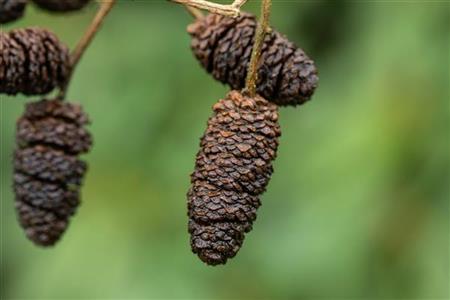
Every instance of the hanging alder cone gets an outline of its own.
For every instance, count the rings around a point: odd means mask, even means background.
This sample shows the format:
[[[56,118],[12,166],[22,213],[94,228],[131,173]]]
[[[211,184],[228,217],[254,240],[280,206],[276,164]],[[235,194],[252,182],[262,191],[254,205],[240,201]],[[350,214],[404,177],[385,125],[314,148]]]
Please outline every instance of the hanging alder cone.
[[[232,89],[244,89],[248,65],[250,61],[257,24],[256,18],[248,13],[242,13],[239,17],[233,18],[212,14],[198,20],[187,28],[192,37],[191,48],[203,67],[219,81],[230,85]],[[317,71],[313,61],[306,55],[302,49],[298,48],[285,37],[276,31],[272,30],[266,36],[263,47],[258,72],[257,92],[268,100],[279,105],[299,105],[309,100],[317,87],[318,81]]]
[[[14,95],[18,93],[22,93],[26,95],[37,95],[46,94],[63,84],[68,76],[70,67],[69,50],[54,34],[44,29],[37,28],[16,29],[8,33],[0,31],[0,93],[4,93]]]
[[[256,211],[260,204],[259,196],[264,192],[273,171],[272,162],[275,159],[278,145],[278,139],[281,133],[278,121],[278,109],[276,105],[267,101],[259,96],[253,98],[247,97],[236,91],[231,91],[228,95],[213,106],[214,114],[208,121],[208,126],[201,140],[201,148],[197,156],[195,170],[190,177],[192,185],[188,193],[188,201],[189,231],[191,235],[191,245],[193,252],[197,254],[201,260],[210,265],[224,264],[230,258],[234,257],[243,243],[244,235],[252,229],[252,224],[256,217]]]
[[[38,102],[27,104],[24,115],[18,120],[16,137],[17,143],[14,158],[14,189],[16,196],[16,206],[19,222],[25,230],[27,237],[36,244],[42,246],[50,246],[55,244],[65,231],[69,223],[69,218],[75,213],[80,201],[80,190],[87,167],[86,163],[78,159],[78,155],[89,151],[92,144],[91,134],[83,127],[89,123],[89,119],[82,110],[81,106],[57,100],[43,100]]]
[[[0,24],[3,24],[14,21],[22,17],[27,3],[27,0],[0,0]]]
[[[86,6],[90,1],[91,0],[34,0],[32,1],[40,7],[49,11],[58,12],[67,12],[79,10]]]

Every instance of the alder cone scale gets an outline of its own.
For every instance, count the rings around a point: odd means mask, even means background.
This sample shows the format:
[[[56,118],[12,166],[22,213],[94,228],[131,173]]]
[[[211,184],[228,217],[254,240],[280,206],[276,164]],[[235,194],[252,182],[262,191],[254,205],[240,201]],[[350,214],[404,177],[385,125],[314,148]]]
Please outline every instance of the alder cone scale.
[[[70,67],[69,49],[63,44],[59,40],[54,34],[44,29],[36,28],[15,29],[8,33],[0,31],[0,93],[4,93],[14,95],[18,93],[22,93],[26,95],[40,95],[49,93],[54,89],[63,85],[69,73]]]
[[[14,21],[22,17],[27,4],[27,0],[0,0],[0,24],[3,24]]]
[[[88,118],[82,110],[80,106],[57,100],[43,100],[38,102],[27,104],[25,114],[17,121],[17,131],[16,135],[17,145],[14,156],[14,189],[16,196],[16,208],[20,224],[25,230],[27,237],[36,244],[42,246],[50,246],[55,244],[66,230],[69,223],[69,218],[75,213],[80,201],[80,190],[87,167],[86,163],[78,159],[78,155],[88,152],[92,144],[91,134],[84,128],[89,122]]]
[[[257,23],[256,18],[248,13],[242,13],[239,17],[233,18],[212,14],[198,20],[187,28],[192,37],[191,48],[203,67],[216,79],[223,83],[228,84],[233,89],[241,89],[245,87],[245,81],[253,47]],[[313,61],[302,50],[298,48],[284,36],[272,29],[266,36],[263,45],[258,71],[257,92],[266,99],[279,105],[285,106],[290,105],[294,106],[302,104],[310,99],[318,84],[318,77],[316,68]]]
[[[188,193],[188,201],[189,231],[191,235],[191,248],[205,263],[212,265],[223,264],[230,258],[234,257],[242,245],[245,233],[249,232],[256,217],[256,211],[260,204],[259,196],[264,192],[273,171],[272,162],[275,159],[278,145],[278,139],[281,134],[278,122],[278,109],[276,105],[267,101],[259,96],[251,98],[244,95],[237,91],[231,91],[228,95],[213,106],[214,114],[208,121],[208,126],[201,140],[201,147],[196,160],[195,169],[191,176],[191,187]]]
[[[91,0],[34,0],[32,1],[40,7],[49,11],[58,12],[67,12],[79,10],[86,6],[90,1]]]

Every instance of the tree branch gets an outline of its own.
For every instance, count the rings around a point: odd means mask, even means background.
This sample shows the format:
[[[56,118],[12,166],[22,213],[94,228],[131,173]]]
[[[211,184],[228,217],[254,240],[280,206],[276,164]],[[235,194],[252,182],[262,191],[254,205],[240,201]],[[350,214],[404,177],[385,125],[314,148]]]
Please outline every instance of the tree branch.
[[[240,8],[249,0],[234,0],[233,4],[228,5],[218,4],[210,1],[202,0],[169,0],[181,4],[199,9],[206,10],[212,13],[218,14],[226,16],[235,17],[239,16],[240,12]]]
[[[188,5],[184,5],[185,9],[190,13],[190,15],[196,19],[200,19],[204,17],[203,13],[198,9],[194,7]]]
[[[256,94],[256,86],[257,82],[258,70],[260,59],[262,49],[265,37],[269,29],[269,23],[271,7],[271,0],[262,0],[260,21],[259,20],[255,35],[255,40],[250,61],[248,68],[245,89],[249,96],[254,97]]]
[[[105,18],[109,13],[115,4],[117,0],[102,0],[100,7],[97,13],[91,23],[71,54],[70,62],[71,64],[71,68],[70,73],[64,84],[61,89],[59,94],[59,98],[64,99],[73,74],[75,70],[77,65],[98,31],[100,28]]]

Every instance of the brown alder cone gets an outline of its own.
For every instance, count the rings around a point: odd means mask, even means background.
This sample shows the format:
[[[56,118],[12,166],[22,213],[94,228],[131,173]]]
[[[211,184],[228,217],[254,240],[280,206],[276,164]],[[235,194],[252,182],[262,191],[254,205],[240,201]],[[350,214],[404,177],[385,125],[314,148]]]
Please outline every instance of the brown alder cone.
[[[198,20],[187,28],[192,38],[191,48],[203,67],[216,79],[223,83],[228,84],[233,89],[241,89],[245,87],[245,81],[252,51],[257,23],[256,17],[248,13],[242,13],[239,17],[233,18],[212,14]],[[279,32],[273,30],[266,34],[261,55],[258,71],[257,92],[266,99],[282,106],[290,105],[294,106],[302,104],[310,99],[318,84],[318,74],[314,63],[301,49],[297,47]]]
[[[59,40],[54,34],[44,29],[38,28],[27,28],[13,30],[8,33],[0,31],[0,93],[4,93],[14,95],[18,93],[22,93],[26,95],[38,95],[47,94],[64,83],[69,73],[70,67],[69,49],[63,44]]]
[[[86,6],[90,1],[91,0],[33,0],[33,2],[41,8],[49,11],[56,12],[69,12],[79,10]]]
[[[55,244],[65,231],[69,223],[69,218],[75,213],[80,201],[80,190],[87,167],[86,163],[78,159],[78,155],[89,151],[92,144],[92,139],[90,134],[85,128],[89,121],[81,106],[57,100],[43,100],[38,102],[27,104],[25,112],[18,121],[16,134],[17,146],[14,157],[14,189],[16,196],[16,206],[19,222],[24,229],[28,238],[36,244],[42,246],[50,246]]]
[[[0,24],[3,24],[14,21],[22,17],[26,7],[27,1],[28,0],[0,0]]]
[[[264,192],[273,172],[272,163],[276,156],[278,144],[278,139],[281,133],[278,121],[278,109],[276,105],[267,101],[259,96],[251,98],[244,95],[237,91],[230,91],[228,95],[213,106],[214,114],[208,121],[208,126],[201,140],[201,148],[196,158],[195,170],[191,176],[191,187],[188,193],[188,201],[189,231],[191,235],[191,245],[193,252],[197,254],[201,260],[210,265],[224,264],[230,258],[234,257],[242,245],[245,233],[249,232],[256,217],[256,211],[260,204],[259,196]]]

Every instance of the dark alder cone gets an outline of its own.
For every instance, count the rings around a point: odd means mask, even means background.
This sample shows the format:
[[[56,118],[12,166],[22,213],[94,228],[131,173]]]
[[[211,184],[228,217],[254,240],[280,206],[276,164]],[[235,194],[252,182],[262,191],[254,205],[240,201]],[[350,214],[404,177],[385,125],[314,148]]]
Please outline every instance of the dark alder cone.
[[[3,24],[14,21],[22,17],[23,14],[27,3],[27,0],[0,0],[0,24]]]
[[[22,93],[26,95],[36,95],[47,94],[64,83],[68,75],[70,68],[69,49],[63,44],[59,40],[54,34],[44,29],[36,28],[15,29],[8,33],[0,31],[0,93],[4,93],[14,95],[18,93]]]
[[[80,190],[87,167],[86,163],[78,159],[78,155],[89,151],[92,144],[91,134],[84,127],[90,122],[80,106],[57,100],[43,100],[38,102],[27,104],[24,115],[18,120],[16,137],[17,145],[14,157],[14,189],[16,196],[16,206],[19,220],[29,239],[39,246],[50,246],[55,244],[65,231],[69,223],[69,218],[75,213],[80,201]]]
[[[264,192],[273,171],[272,162],[275,158],[278,145],[278,139],[281,134],[278,122],[278,110],[276,105],[267,101],[259,96],[253,98],[247,97],[236,91],[231,91],[228,95],[213,106],[214,114],[208,121],[208,126],[201,140],[201,148],[196,158],[195,170],[191,176],[191,187],[188,193],[188,201],[189,231],[191,235],[191,245],[193,252],[197,254],[201,260],[210,265],[224,264],[230,258],[234,257],[243,243],[244,235],[252,229],[252,224],[256,217],[256,211],[260,204],[259,196]]]
[[[91,0],[34,0],[32,1],[40,7],[49,11],[58,12],[67,12],[79,10],[86,6],[90,1]]]
[[[238,18],[231,18],[219,15],[211,14],[195,22],[187,28],[192,37],[191,48],[203,67],[216,79],[223,83],[230,85],[232,89],[240,89],[244,88],[253,45],[257,22],[255,17],[248,13],[242,13]],[[318,81],[317,71],[313,61],[299,48],[298,48],[284,36],[272,29],[266,36],[263,46],[260,65],[258,71],[257,92],[266,99],[279,105],[299,105],[309,100],[317,87]]]

